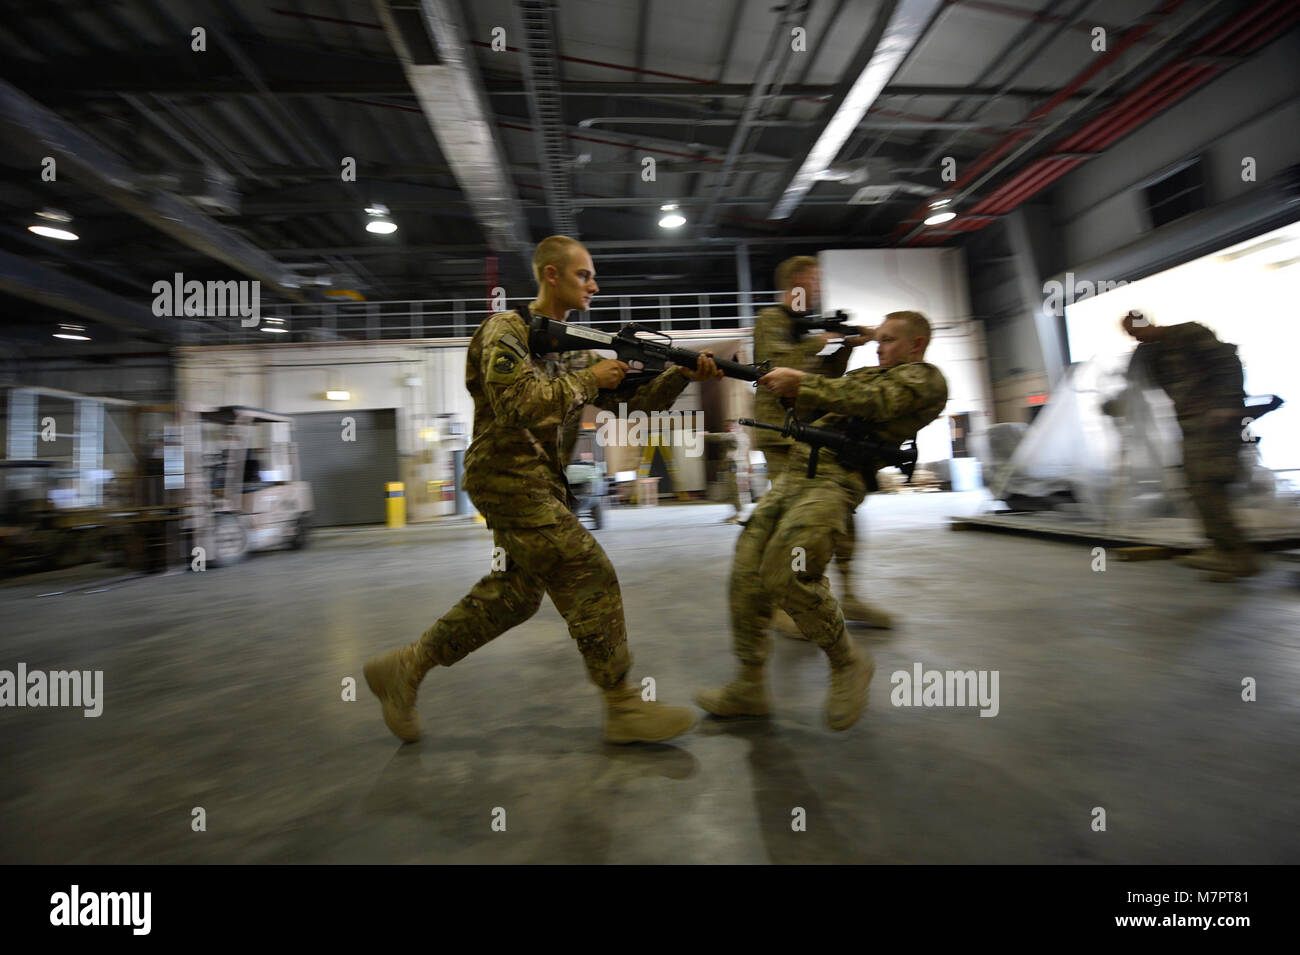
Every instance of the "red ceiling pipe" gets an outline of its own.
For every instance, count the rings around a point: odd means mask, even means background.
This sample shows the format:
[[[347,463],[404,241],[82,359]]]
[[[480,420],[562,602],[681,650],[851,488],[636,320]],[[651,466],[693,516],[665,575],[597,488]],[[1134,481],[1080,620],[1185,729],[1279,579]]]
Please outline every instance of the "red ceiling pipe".
[[[1147,102],[1155,90],[1162,88],[1188,68],[1182,64],[1172,64],[1165,67],[1117,100],[1109,109],[1095,117],[1060,143],[1060,150],[1065,151],[1083,151],[1089,148],[1088,144],[1097,131],[1113,120],[1115,116],[1127,114]]]
[[[1038,191],[1084,161],[1080,159],[1066,158],[1054,159],[1049,156],[1041,159],[1013,177],[996,193],[978,207],[981,212],[1003,214],[1016,206],[1026,197]]]
[[[1167,0],[1158,9],[1148,16],[1147,21],[1126,32],[1110,51],[1085,70],[1080,73],[1046,102],[1026,116],[1022,123],[1030,124],[1052,112],[1090,79],[1108,66],[1121,54],[1135,44],[1153,28],[1157,19],[1171,13],[1183,4],[1186,0]],[[968,182],[1008,150],[1030,131],[1026,129],[1011,133],[1002,143],[996,144],[979,157],[974,164],[958,182],[954,188],[959,188],[963,183]],[[890,237],[899,236],[910,229],[912,225],[929,210],[928,201],[920,204],[895,227]]]
[[[1264,0],[1266,1],[1252,8],[1231,24],[1232,33],[1228,35],[1213,35],[1207,38],[1203,51],[1199,46],[1195,52],[1220,53],[1230,53],[1235,51],[1238,47],[1251,41],[1295,9],[1294,3],[1283,0]]]
[[[1083,130],[1084,136],[1080,151],[1099,152],[1177,100],[1181,99],[1209,78],[1210,74],[1217,71],[1209,66],[1190,68],[1180,73],[1166,88],[1151,92],[1145,100],[1130,111],[1104,114]],[[1063,143],[1060,151],[1072,151],[1074,147]]]
[[[1227,68],[1225,64],[1183,64],[1175,82],[1139,107],[1136,103],[1140,96],[1131,94],[1113,106],[1086,127],[1056,146],[1056,152],[1097,151],[1098,144],[1109,145],[1126,133]],[[1219,28],[1197,42],[1193,48],[1197,53],[1253,50],[1300,19],[1300,5],[1282,0],[1269,0],[1238,20]],[[1023,183],[1017,191],[1021,193],[1017,205],[1073,167],[1061,166],[1058,174],[1042,177],[1029,189]],[[1154,84],[1170,77],[1174,71],[1167,67],[1134,92],[1148,92]]]
[[[1031,185],[1025,185],[1013,195],[1004,200],[997,211],[1001,215],[1008,213],[1031,196],[1062,177],[1086,160],[1075,159],[1065,161],[1050,167],[1039,181]]]

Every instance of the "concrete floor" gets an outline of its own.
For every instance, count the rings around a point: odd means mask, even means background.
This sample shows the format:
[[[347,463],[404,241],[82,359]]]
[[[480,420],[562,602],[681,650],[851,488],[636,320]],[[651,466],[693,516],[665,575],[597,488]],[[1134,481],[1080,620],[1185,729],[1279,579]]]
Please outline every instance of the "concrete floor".
[[[1196,573],[1168,562],[1116,563],[1094,573],[1088,546],[947,529],[946,516],[975,510],[977,495],[878,496],[859,512],[859,589],[906,619],[895,632],[854,630],[878,661],[868,712],[854,729],[834,734],[820,722],[828,667],[816,647],[780,639],[771,664],[775,719],[702,722],[673,744],[616,748],[600,743],[598,698],[553,606],[453,668],[434,670],[421,691],[426,740],[402,747],[386,731],[359,672],[365,656],[416,637],[489,566],[491,539],[481,525],[324,533],[311,550],[260,555],[235,568],[127,581],[95,594],[31,580],[0,588],[0,669],[103,669],[106,702],[97,720],[68,709],[0,709],[0,863],[828,862],[1287,863],[1299,862],[1300,596],[1293,569],[1274,561],[1263,576],[1233,585],[1201,584]],[[719,523],[727,508],[700,505],[617,511],[599,537],[621,575],[636,677],[655,676],[660,700],[688,704],[694,689],[731,674],[725,586],[738,527]],[[917,662],[929,668],[999,670],[1000,715],[981,719],[974,709],[893,707],[889,674]],[[1258,703],[1240,700],[1244,676],[1258,680]],[[342,702],[340,682],[358,679],[358,702]],[[190,830],[194,806],[206,809],[207,832]],[[1107,810],[1107,831],[1091,831],[1095,806]],[[791,831],[793,808],[806,810],[806,832]],[[505,809],[506,832],[492,831],[494,808]]]

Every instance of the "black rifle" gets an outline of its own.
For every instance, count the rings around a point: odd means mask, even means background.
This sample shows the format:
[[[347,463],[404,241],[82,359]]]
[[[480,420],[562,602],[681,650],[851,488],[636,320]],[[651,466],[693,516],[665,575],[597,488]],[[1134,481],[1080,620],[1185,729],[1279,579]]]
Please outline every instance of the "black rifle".
[[[784,436],[811,445],[811,450],[806,473],[809,478],[815,477],[820,450],[824,447],[834,451],[841,464],[862,474],[870,492],[879,491],[876,470],[890,466],[898,467],[910,483],[918,458],[914,439],[909,439],[900,445],[879,439],[871,434],[864,423],[852,418],[844,431],[814,426],[798,419],[792,409],[787,415],[783,426],[772,425],[747,418],[736,419],[742,425],[780,432]]]
[[[850,324],[848,313],[842,310],[837,310],[829,317],[810,315],[791,315],[791,321],[796,332],[800,338],[815,331],[833,331],[842,333],[848,336],[859,334],[857,326]]]
[[[625,324],[615,333],[603,332],[589,327],[561,322],[544,316],[532,315],[529,326],[531,352],[539,356],[547,353],[594,349],[614,351],[619,360],[638,365],[622,381],[640,384],[660,375],[670,363],[695,370],[701,353],[673,346],[671,337],[634,323]],[[768,362],[752,365],[715,357],[713,361],[726,377],[755,382],[770,370]],[[639,331],[660,337],[656,339],[636,337]]]

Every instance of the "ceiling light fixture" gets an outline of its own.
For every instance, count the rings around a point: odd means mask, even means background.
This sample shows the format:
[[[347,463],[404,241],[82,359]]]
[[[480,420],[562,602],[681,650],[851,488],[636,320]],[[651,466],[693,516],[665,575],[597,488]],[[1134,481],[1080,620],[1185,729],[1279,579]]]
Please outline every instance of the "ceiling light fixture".
[[[58,326],[59,331],[53,334],[55,338],[67,340],[87,341],[91,340],[89,336],[85,335],[85,327],[81,325],[60,323]]]
[[[930,208],[935,209],[948,205],[951,201],[951,197],[947,197],[943,198],[937,198],[929,202]]]
[[[366,227],[366,231],[377,234],[390,234],[398,230],[398,226],[390,217],[389,210],[384,204],[376,203],[366,207],[365,211],[369,218]]]
[[[59,227],[72,222],[72,216],[59,210],[48,208],[35,214],[40,219],[45,221],[28,226],[28,230],[44,237],[69,241],[78,240],[79,236],[70,230]]]
[[[669,229],[677,228],[685,224],[686,219],[680,212],[677,204],[665,204],[660,207],[662,214],[657,224],[662,228]]]
[[[956,213],[949,211],[936,213],[928,217],[924,220],[924,224],[928,226],[944,223],[952,220],[956,218]]]

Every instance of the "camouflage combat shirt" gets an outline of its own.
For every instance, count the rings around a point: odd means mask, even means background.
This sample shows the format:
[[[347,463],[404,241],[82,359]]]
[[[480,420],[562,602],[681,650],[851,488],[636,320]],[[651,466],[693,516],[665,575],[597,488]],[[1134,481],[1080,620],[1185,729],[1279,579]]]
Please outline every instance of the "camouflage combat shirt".
[[[791,314],[782,305],[764,309],[756,316],[754,330],[754,362],[770,360],[772,368],[787,367],[835,379],[844,374],[852,350],[842,346],[834,353],[824,356],[817,355],[825,347],[817,334],[801,338],[791,323]],[[787,410],[776,396],[760,386],[755,395],[754,418],[763,423],[781,426],[784,422]],[[793,440],[764,429],[753,429],[752,434],[755,449],[792,446]]]
[[[496,313],[485,320],[472,337],[467,355],[466,384],[475,404],[473,438],[465,456],[465,489],[490,527],[535,527],[555,524],[570,495],[564,473],[576,441],[583,407],[589,403],[617,413],[621,401],[629,411],[667,410],[690,382],[675,366],[639,387],[626,384],[613,391],[599,391],[591,366],[604,359],[594,351],[576,351],[537,357],[530,353],[527,321],[515,311]]]
[[[810,375],[802,378],[795,402],[795,410],[800,418],[819,427],[837,429],[850,417],[865,420],[874,436],[897,443],[910,439],[942,413],[948,398],[947,381],[937,367],[926,362],[907,362],[887,368],[878,366],[861,368],[835,379]],[[860,473],[841,466],[832,450],[823,449],[818,460],[817,480],[826,479],[864,495],[866,482]],[[804,476],[810,453],[810,445],[797,441],[792,449],[786,474]]]
[[[1143,365],[1156,383],[1164,389],[1172,401],[1180,424],[1186,432],[1190,426],[1195,427],[1207,412],[1222,410],[1224,419],[1236,424],[1244,406],[1243,371],[1235,345],[1220,341],[1209,328],[1195,321],[1165,327],[1159,341],[1142,343],[1135,349],[1132,361]]]

